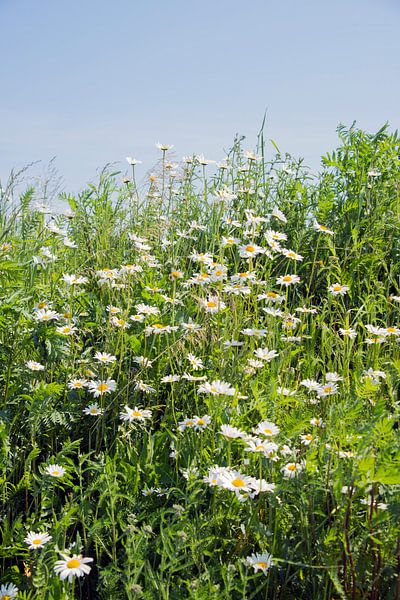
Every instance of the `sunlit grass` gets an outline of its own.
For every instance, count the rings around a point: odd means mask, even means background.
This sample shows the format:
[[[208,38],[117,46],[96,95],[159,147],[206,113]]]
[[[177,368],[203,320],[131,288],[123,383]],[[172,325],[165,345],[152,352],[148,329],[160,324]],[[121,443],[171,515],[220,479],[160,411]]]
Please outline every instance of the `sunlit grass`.
[[[76,196],[61,196],[69,211],[54,216],[35,189],[29,189],[15,202],[13,177],[1,197],[0,385],[1,493],[1,580],[0,598],[126,598],[373,599],[400,598],[400,463],[398,382],[400,373],[399,138],[385,127],[373,135],[340,126],[340,148],[322,158],[322,170],[317,177],[289,156],[271,155],[261,132],[255,150],[245,150],[237,140],[223,162],[215,164],[198,155],[176,163],[172,148],[159,144],[160,162],[143,186],[136,181],[138,161],[129,158],[129,176],[104,170],[99,181]]]

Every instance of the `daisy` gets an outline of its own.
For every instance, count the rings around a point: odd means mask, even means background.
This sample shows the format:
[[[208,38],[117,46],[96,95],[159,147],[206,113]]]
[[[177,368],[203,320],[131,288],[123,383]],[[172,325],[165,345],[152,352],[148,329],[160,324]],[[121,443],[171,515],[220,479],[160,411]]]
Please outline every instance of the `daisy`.
[[[246,558],[246,563],[250,566],[254,568],[255,573],[261,570],[265,576],[269,568],[274,565],[272,558],[270,554],[266,552],[262,554],[254,554],[254,553]]]
[[[98,404],[96,403],[92,403],[94,404],[87,405],[89,406],[83,409],[84,414],[94,416],[99,416],[103,414],[103,409],[99,408]]]
[[[204,415],[200,417],[196,415],[193,417],[194,423],[194,428],[199,431],[199,430],[203,430],[207,428],[207,427],[211,422],[211,417],[208,415]]]
[[[219,434],[220,433],[225,437],[229,439],[235,439],[242,438],[246,436],[246,432],[230,425],[221,425]]]
[[[59,478],[65,475],[66,471],[66,469],[61,466],[57,464],[53,464],[48,466],[47,466],[45,470],[45,473],[55,478]]]
[[[315,220],[313,226],[314,230],[322,232],[330,235],[334,235],[334,232],[330,230],[325,226],[320,224],[316,221]]]
[[[190,429],[194,429],[195,425],[195,421],[194,418],[188,418],[178,422],[178,427],[179,431],[183,431],[182,432],[189,428]]]
[[[302,464],[298,463],[293,463],[293,462],[285,465],[281,470],[285,478],[293,478],[297,475],[296,474],[301,472],[304,468]]]
[[[71,556],[65,555],[67,554],[60,553],[62,560],[56,561],[54,568],[55,573],[59,576],[62,581],[66,579],[71,583],[74,576],[81,577],[90,572],[91,568],[87,564],[92,562],[94,558],[85,558],[81,555],[75,554]]]
[[[83,389],[87,384],[87,380],[85,379],[73,379],[69,381],[67,385],[69,389]]]
[[[132,315],[128,318],[131,318],[129,319],[135,322],[140,322],[140,323],[144,321],[145,317],[146,316],[142,314],[138,314],[136,315]]]
[[[139,314],[150,315],[157,315],[161,312],[160,311],[157,306],[147,305],[142,303],[138,303],[135,307],[137,311]]]
[[[56,311],[52,310],[44,309],[39,309],[34,316],[35,321],[46,322],[58,319],[59,315]]]
[[[63,274],[62,278],[61,279],[66,283],[69,285],[78,285],[87,283],[88,279],[87,277],[78,276],[74,274]]]
[[[72,248],[74,249],[78,247],[78,246],[75,241],[74,241],[67,237],[64,237],[63,242],[64,246],[67,247]]]
[[[218,484],[225,489],[232,491],[236,493],[241,492],[249,492],[253,491],[253,478],[242,474],[234,469],[230,471],[226,471],[220,474],[218,480]]]
[[[198,393],[203,393],[210,394],[214,396],[220,395],[235,396],[235,389],[228,383],[219,380],[215,380],[211,382],[205,382],[204,384],[200,385],[198,389]]]
[[[126,157],[126,159],[129,165],[134,166],[138,164],[142,164],[142,161],[135,159],[137,158],[130,157]]]
[[[325,375],[325,380],[328,382],[338,382],[343,380],[343,377],[339,376],[339,374],[335,372],[327,372]]]
[[[207,377],[205,376],[196,376],[189,374],[185,372],[182,376],[182,379],[184,379],[188,381],[197,382],[202,382],[207,380]]]
[[[219,485],[220,477],[223,473],[230,472],[230,468],[216,466],[209,469],[208,473],[203,479],[204,482],[209,484],[212,488]]]
[[[147,409],[140,409],[135,406],[132,410],[129,406],[125,405],[125,412],[120,412],[120,418],[125,421],[132,422],[136,421],[143,422],[147,419],[151,418],[152,414],[152,411]]]
[[[43,371],[45,370],[45,366],[40,363],[33,361],[28,361],[25,363],[27,368],[33,371]]]
[[[0,600],[12,600],[17,597],[19,590],[16,586],[10,583],[9,584],[1,585],[0,588]]]
[[[302,444],[306,446],[310,445],[313,441],[314,440],[314,436],[310,433],[305,434],[301,435],[300,436],[300,440]]]
[[[324,384],[323,384],[317,392],[319,397],[324,397],[336,394],[338,390],[338,387],[336,383],[332,382],[328,382]]]
[[[316,418],[314,418],[310,419],[310,424],[321,428],[325,427],[325,425],[322,419],[323,418],[318,417]]]
[[[400,334],[400,330],[398,327],[392,326],[387,326],[389,327],[382,328],[382,333],[387,336],[393,335],[395,336],[399,336]]]
[[[350,328],[339,328],[339,334],[343,337],[347,337],[350,339],[355,339],[357,335],[357,333],[354,329]]]
[[[152,393],[156,392],[155,388],[154,388],[149,385],[145,383],[141,380],[138,380],[135,384],[135,390],[137,391],[141,391],[145,393]]]
[[[221,241],[221,246],[224,247],[231,247],[240,243],[240,240],[234,237],[226,237],[222,236]]]
[[[287,219],[282,211],[276,207],[272,210],[271,216],[276,218],[282,222],[285,223],[287,223]]]
[[[315,314],[317,313],[317,309],[313,308],[305,307],[298,307],[294,310],[297,312],[304,314]]]
[[[285,300],[285,296],[279,294],[273,291],[270,291],[263,294],[261,294],[257,296],[257,300],[261,301],[262,300],[266,300],[273,303],[281,303]]]
[[[116,306],[111,305],[107,305],[107,312],[112,315],[116,315],[120,313],[122,309]]]
[[[170,272],[169,277],[171,281],[176,281],[174,280],[180,279],[184,277],[184,273],[181,271],[175,270]]]
[[[116,360],[116,356],[103,352],[96,352],[94,356],[94,359],[101,363],[106,364],[111,364],[115,362]]]
[[[305,258],[302,255],[298,254],[292,250],[289,250],[285,248],[282,248],[281,253],[283,255],[286,257],[296,261],[301,261]]]
[[[310,392],[314,391],[319,392],[321,391],[321,385],[318,381],[311,379],[305,379],[300,382],[300,385],[302,385],[307,388],[308,391]]]
[[[101,380],[89,381],[87,385],[89,392],[93,394],[95,398],[116,390],[116,382],[110,378],[106,380]]]
[[[77,330],[76,327],[68,325],[64,325],[66,326],[62,326],[56,327],[56,332],[62,335],[69,336],[73,335]]]
[[[174,383],[180,381],[180,376],[176,374],[172,374],[162,377],[160,381],[163,383]]]
[[[335,296],[339,295],[343,296],[348,292],[349,288],[349,286],[343,285],[339,283],[337,283],[332,285],[328,288],[331,293]]]
[[[194,355],[190,353],[187,356],[187,358],[191,365],[193,369],[194,370],[204,369],[204,365],[202,359],[197,357]]]
[[[35,533],[30,531],[24,539],[24,542],[28,544],[28,549],[37,549],[41,548],[48,542],[53,538],[47,533]]]
[[[278,387],[276,391],[278,392],[276,393],[287,397],[289,396],[292,396],[296,394],[296,390],[292,390],[288,388],[282,387]]]
[[[276,283],[279,285],[283,285],[287,287],[287,286],[300,282],[300,277],[296,275],[285,275],[277,278]]]
[[[238,247],[240,257],[245,258],[251,258],[254,256],[256,256],[265,252],[265,249],[255,244],[250,243],[248,244],[239,246],[239,249]]]
[[[244,450],[247,452],[259,453],[268,454],[273,453],[277,451],[278,447],[275,443],[263,440],[257,437],[246,440],[247,446]]]
[[[262,338],[266,337],[267,333],[267,329],[246,328],[246,329],[241,330],[241,334],[251,337]]]
[[[259,348],[255,350],[254,351],[254,355],[255,354],[257,358],[261,359],[262,361],[269,362],[274,358],[280,355],[279,354],[276,350],[269,350],[266,348]]]
[[[145,334],[147,337],[153,334],[156,335],[167,334],[177,330],[178,328],[177,326],[173,326],[165,325],[160,323],[156,323],[145,328]]]
[[[264,237],[265,237],[267,241],[275,241],[273,242],[286,241],[288,236],[284,233],[269,229],[264,233]]]
[[[116,317],[117,316],[114,316],[110,318],[110,323],[114,326],[121,329],[127,329],[130,327],[130,323],[128,323],[125,319]]]
[[[257,427],[255,431],[260,434],[261,434],[267,437],[272,437],[278,434],[280,431],[279,427],[276,426],[273,422],[267,421],[262,421]]]
[[[164,152],[165,152],[173,148],[174,147],[173,145],[163,144],[159,142],[158,141],[155,145],[157,146],[155,147],[159,149]]]
[[[215,313],[225,309],[226,308],[226,304],[220,300],[217,296],[209,296],[208,299],[200,299],[200,304],[202,308],[204,308],[207,313]]]

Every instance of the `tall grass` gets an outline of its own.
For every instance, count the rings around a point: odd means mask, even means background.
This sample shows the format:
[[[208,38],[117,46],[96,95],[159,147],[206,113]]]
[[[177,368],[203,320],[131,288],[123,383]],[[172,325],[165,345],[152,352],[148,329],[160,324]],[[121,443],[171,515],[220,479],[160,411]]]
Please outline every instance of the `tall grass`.
[[[1,583],[17,586],[11,594],[3,587],[0,596],[54,600],[71,598],[254,599],[400,599],[400,462],[398,381],[400,376],[399,137],[385,126],[373,136],[354,127],[338,127],[340,146],[323,157],[320,175],[312,177],[302,163],[278,152],[271,158],[261,133],[254,153],[245,151],[238,137],[223,163],[213,167],[202,157],[189,157],[178,165],[170,161],[172,149],[160,148],[160,163],[141,190],[134,177],[104,169],[97,185],[90,185],[77,196],[61,195],[70,208],[69,214],[50,215],[30,187],[15,201],[12,180],[1,196],[0,321]],[[64,579],[53,569],[62,552],[69,560],[74,555],[92,558],[88,575]],[[26,540],[28,533],[47,533],[52,539],[31,550]]]

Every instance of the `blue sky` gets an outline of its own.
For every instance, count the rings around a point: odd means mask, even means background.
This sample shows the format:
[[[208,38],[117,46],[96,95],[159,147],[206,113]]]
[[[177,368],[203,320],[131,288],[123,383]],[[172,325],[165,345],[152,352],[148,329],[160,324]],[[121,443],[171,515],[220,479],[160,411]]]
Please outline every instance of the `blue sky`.
[[[362,129],[377,130],[387,119],[394,130],[399,127],[400,78],[399,73],[400,39],[398,33],[400,10],[399,0],[288,0],[284,1],[202,0],[198,2],[178,0],[107,0],[0,0],[0,84],[0,176],[3,181],[11,170],[35,160],[46,162],[54,156],[67,190],[77,190],[107,162],[120,161],[124,170],[127,154],[143,160],[142,174],[152,167],[158,156],[154,145],[157,141],[174,144],[177,158],[185,154],[204,153],[207,158],[219,160],[237,132],[246,135],[245,148],[253,148],[263,114],[267,108],[266,137],[275,139],[281,149],[305,158],[306,163],[317,170],[320,155],[336,145],[336,127],[339,122],[350,124],[355,118]]]

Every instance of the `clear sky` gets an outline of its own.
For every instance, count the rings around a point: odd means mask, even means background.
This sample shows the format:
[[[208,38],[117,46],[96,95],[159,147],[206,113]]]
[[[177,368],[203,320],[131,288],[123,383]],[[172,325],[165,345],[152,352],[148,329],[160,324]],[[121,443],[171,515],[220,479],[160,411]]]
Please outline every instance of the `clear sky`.
[[[314,169],[318,168],[319,156],[336,145],[336,125],[357,120],[358,126],[374,132],[388,119],[393,129],[399,128],[400,106],[399,52],[400,0],[203,0],[196,2],[189,0],[0,0],[0,177],[4,181],[12,167],[19,168],[34,160],[48,161],[53,155],[67,190],[75,190],[96,176],[96,170],[108,162],[120,161],[124,170],[126,155],[143,160],[138,176],[150,169],[159,155],[154,142],[174,143],[177,159],[185,154],[204,153],[206,158],[220,160],[237,132],[247,136],[245,148],[253,148],[263,115],[267,109],[266,137],[275,139],[281,149],[302,157]]]

